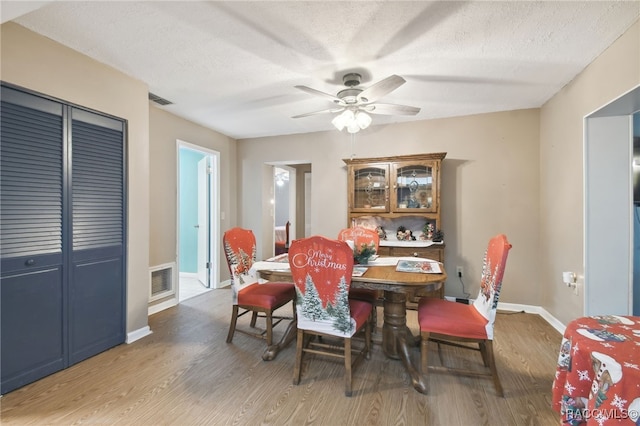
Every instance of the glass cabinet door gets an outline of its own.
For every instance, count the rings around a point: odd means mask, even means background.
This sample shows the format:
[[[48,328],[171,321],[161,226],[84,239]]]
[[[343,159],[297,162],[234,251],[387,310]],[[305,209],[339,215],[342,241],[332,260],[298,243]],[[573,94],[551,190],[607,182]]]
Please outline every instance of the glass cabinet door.
[[[393,188],[391,198],[391,211],[396,212],[433,212],[437,211],[437,183],[435,180],[436,172],[435,168],[437,167],[435,161],[421,161],[417,162],[405,162],[393,164],[392,178]]]
[[[389,168],[387,164],[368,164],[370,165],[356,166],[352,167],[351,184],[351,203],[350,210],[359,212],[382,212],[389,211],[388,189],[389,185]]]

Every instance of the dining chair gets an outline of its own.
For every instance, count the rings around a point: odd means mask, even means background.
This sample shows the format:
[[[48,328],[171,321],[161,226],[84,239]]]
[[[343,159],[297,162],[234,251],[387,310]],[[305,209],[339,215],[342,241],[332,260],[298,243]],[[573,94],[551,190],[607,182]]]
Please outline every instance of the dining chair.
[[[354,227],[350,228],[346,228],[339,231],[338,240],[347,242],[351,241],[355,248],[359,248],[362,244],[371,245],[373,244],[377,254],[379,247],[379,235],[377,231],[362,227]],[[377,324],[377,311],[376,307],[380,298],[380,294],[377,290],[373,290],[361,288],[352,288],[349,293],[349,297],[352,299],[367,301],[373,305],[372,316],[371,320],[373,329],[375,332]]]
[[[251,273],[250,268],[256,260],[256,240],[252,230],[235,227],[225,232],[223,236],[223,245],[231,277],[232,297],[232,317],[226,342],[231,344],[235,331],[266,340],[267,347],[273,344],[273,328],[283,320],[294,320],[296,315],[295,300],[295,289],[293,283],[275,282],[261,282],[256,275]],[[293,317],[273,316],[274,311],[290,302],[293,304]],[[250,328],[236,328],[238,318],[251,313]],[[257,317],[265,318],[265,329],[256,328]]]
[[[373,244],[377,253],[379,246],[379,235],[377,231],[362,227],[352,227],[340,230],[338,235],[338,239],[342,241],[353,241],[355,247],[358,248],[363,244],[369,245]]]
[[[297,334],[296,355],[293,378],[294,385],[300,384],[303,355],[310,353],[344,359],[345,373],[345,396],[352,396],[352,368],[364,357],[369,357],[371,334],[369,318],[373,306],[367,302],[348,298],[354,260],[351,248],[344,242],[319,236],[313,237],[292,241],[289,253],[289,263],[297,297]],[[364,342],[358,341],[353,346],[352,337],[363,330],[365,334]]]
[[[421,372],[426,376],[429,371],[444,372],[466,375],[492,377],[496,391],[499,396],[504,396],[503,389],[499,379],[493,351],[494,325],[499,297],[508,253],[512,246],[504,234],[499,234],[490,239],[483,261],[479,295],[472,304],[463,304],[435,298],[421,298],[418,304],[418,317],[421,339]],[[442,355],[440,344],[446,344],[462,348],[480,351],[485,369],[484,371],[446,367]],[[428,341],[437,342],[441,366],[428,365]]]

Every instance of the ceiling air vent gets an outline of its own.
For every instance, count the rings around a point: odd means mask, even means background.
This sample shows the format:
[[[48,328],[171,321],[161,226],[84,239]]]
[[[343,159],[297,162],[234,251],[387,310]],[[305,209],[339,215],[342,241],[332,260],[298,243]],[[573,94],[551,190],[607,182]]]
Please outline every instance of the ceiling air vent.
[[[148,97],[151,101],[163,106],[172,104],[174,103],[154,94],[150,92],[149,91]]]

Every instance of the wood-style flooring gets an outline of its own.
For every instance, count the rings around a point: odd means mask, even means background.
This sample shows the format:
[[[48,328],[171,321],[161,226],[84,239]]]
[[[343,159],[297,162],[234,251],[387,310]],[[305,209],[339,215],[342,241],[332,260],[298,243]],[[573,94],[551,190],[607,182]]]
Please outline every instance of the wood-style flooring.
[[[292,385],[295,344],[289,346],[271,363],[261,360],[264,342],[236,332],[232,345],[225,342],[230,314],[230,289],[211,291],[149,317],[153,334],[131,344],[123,344],[76,365],[7,394],[0,399],[2,425],[373,425],[554,425],[560,423],[560,415],[551,410],[551,390],[561,335],[536,314],[502,313],[497,317],[494,347],[505,398],[496,397],[492,380],[431,373],[429,395],[422,395],[413,389],[400,361],[387,359],[378,345],[374,345],[371,358],[354,367],[353,397],[344,397],[343,367],[339,360],[309,357],[303,365],[301,384]],[[445,361],[453,365],[480,366],[482,361],[478,352],[443,346]],[[409,311],[409,326],[416,332],[416,311]],[[439,363],[434,343],[429,362]],[[416,346],[413,356],[418,363],[419,350]],[[292,311],[287,305],[281,313],[288,314]],[[285,330],[281,323],[277,338]],[[384,317],[379,307],[379,322]]]

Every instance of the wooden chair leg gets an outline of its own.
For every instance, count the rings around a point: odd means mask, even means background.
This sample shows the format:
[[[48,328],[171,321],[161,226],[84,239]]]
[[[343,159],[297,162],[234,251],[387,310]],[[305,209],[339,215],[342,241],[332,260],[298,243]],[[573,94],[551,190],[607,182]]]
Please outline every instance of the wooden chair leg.
[[[479,343],[479,347],[481,355],[483,360],[484,366],[488,368],[490,365],[490,361],[487,352],[487,346],[485,342],[486,341],[482,341],[480,342]]]
[[[267,346],[271,346],[272,345],[273,335],[273,315],[272,311],[270,311],[266,313],[266,342]]]
[[[423,332],[421,335],[420,352],[421,364],[421,371],[422,375],[426,378],[428,373],[428,351],[429,333]]]
[[[294,385],[298,385],[300,381],[301,371],[301,365],[303,352],[304,336],[304,331],[299,329],[297,332],[296,353],[296,357],[294,366],[293,383]]]
[[[235,332],[238,315],[238,306],[234,305],[232,309],[232,317],[231,319],[230,326],[228,334],[226,341],[227,343],[231,343]]]
[[[504,397],[503,389],[501,385],[496,366],[495,361],[493,349],[491,340],[486,340],[486,349],[487,355],[489,362],[489,366],[493,379],[496,392],[500,397]]]
[[[377,306],[375,302],[374,301],[371,317],[372,334],[373,332],[374,334],[377,330]]]
[[[345,358],[344,356],[345,362],[345,384],[346,388],[345,391],[345,395],[348,397],[352,396],[352,372],[351,349],[351,338],[344,338],[344,346],[345,354],[344,352]]]
[[[365,324],[365,351],[366,351],[365,355],[366,359],[370,359],[371,357],[372,335],[372,328],[370,323]]]
[[[256,325],[256,321],[258,316],[258,312],[254,311],[252,313],[252,317],[250,323],[250,327],[255,328]]]

